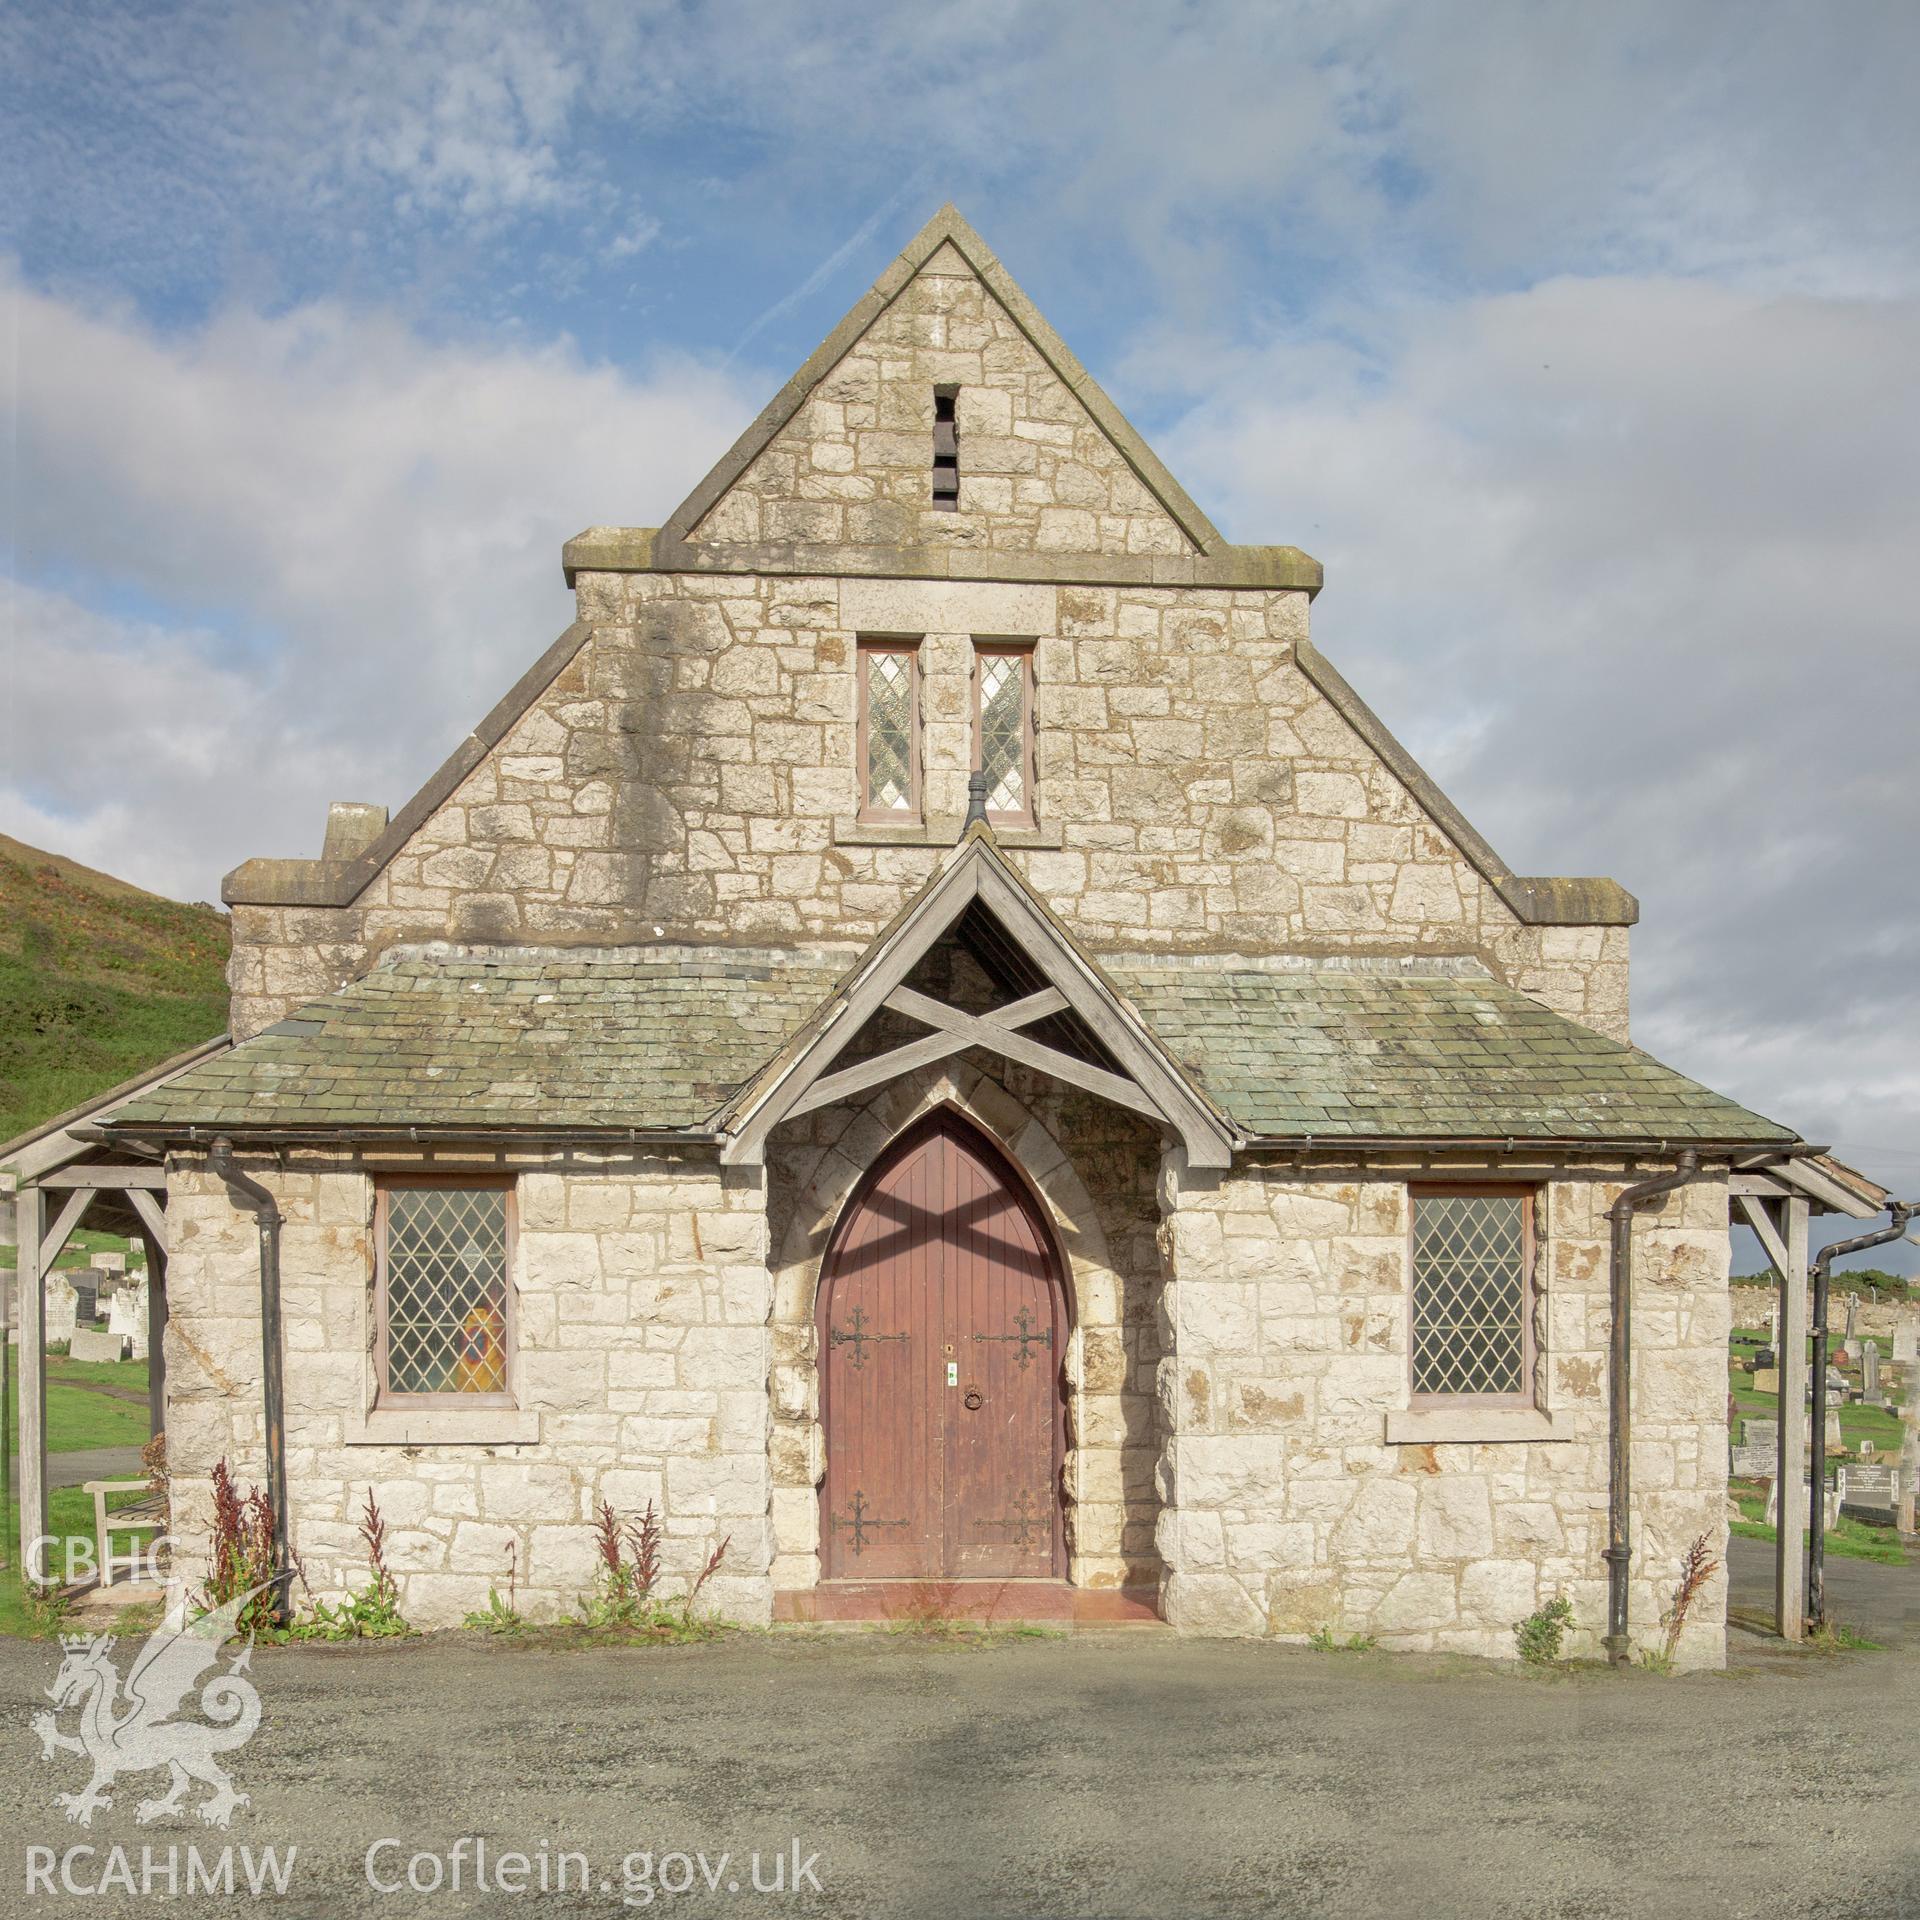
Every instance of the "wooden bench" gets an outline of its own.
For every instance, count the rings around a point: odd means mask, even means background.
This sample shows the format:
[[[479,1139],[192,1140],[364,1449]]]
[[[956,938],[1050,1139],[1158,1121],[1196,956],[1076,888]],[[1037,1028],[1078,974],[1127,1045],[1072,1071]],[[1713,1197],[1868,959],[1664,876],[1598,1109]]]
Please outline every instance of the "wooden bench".
[[[111,1586],[116,1569],[123,1568],[137,1581],[149,1557],[137,1551],[115,1558],[111,1549],[113,1533],[163,1532],[166,1525],[166,1503],[164,1497],[153,1492],[145,1479],[120,1481],[86,1481],[82,1489],[94,1497],[95,1541],[100,1586]],[[111,1494],[140,1493],[146,1497],[109,1512],[106,1501]]]

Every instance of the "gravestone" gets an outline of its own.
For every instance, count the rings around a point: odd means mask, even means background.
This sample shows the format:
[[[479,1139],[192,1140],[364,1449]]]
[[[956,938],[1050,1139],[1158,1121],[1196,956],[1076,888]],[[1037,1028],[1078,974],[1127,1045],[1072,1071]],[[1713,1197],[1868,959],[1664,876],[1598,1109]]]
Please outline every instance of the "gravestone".
[[[1776,1350],[1770,1346],[1757,1349],[1753,1357],[1752,1366],[1754,1371],[1777,1369],[1778,1359]]]
[[[74,1309],[76,1324],[85,1325],[92,1323],[98,1315],[97,1288],[91,1277],[76,1274],[72,1282],[75,1301]]]
[[[110,1297],[107,1317],[109,1334],[127,1337],[131,1359],[139,1360],[148,1358],[148,1305],[145,1285],[134,1285],[120,1288]]]
[[[1778,1369],[1770,1367],[1756,1370],[1752,1377],[1754,1389],[1758,1393],[1778,1395],[1780,1388],[1780,1378]]]
[[[1780,1312],[1777,1304],[1768,1311],[1768,1335],[1766,1345],[1768,1350],[1777,1353],[1780,1341]],[[1763,1364],[1775,1364],[1771,1359]]]
[[[1731,1453],[1730,1476],[1737,1479],[1756,1480],[1770,1480],[1777,1472],[1777,1451],[1772,1447],[1756,1446],[1749,1437],[1733,1448]]]
[[[84,1361],[119,1361],[125,1358],[126,1336],[77,1328],[71,1339],[70,1354],[73,1359]]]
[[[1838,1502],[1841,1507],[1877,1513],[1891,1513],[1897,1505],[1899,1496],[1897,1468],[1875,1464],[1841,1468],[1837,1476]]]
[[[1825,1490],[1823,1520],[1826,1527],[1831,1528],[1838,1520],[1840,1502],[1837,1488],[1830,1486]],[[1769,1483],[1764,1519],[1766,1524],[1777,1527],[1779,1521],[1778,1482]],[[1809,1503],[1811,1482],[1803,1482],[1799,1496],[1800,1511],[1805,1514]]]
[[[1880,1388],[1879,1376],[1880,1358],[1877,1342],[1868,1340],[1862,1350],[1862,1383],[1861,1392],[1863,1401],[1870,1405],[1885,1405],[1885,1397]]]
[[[1779,1440],[1779,1424],[1778,1420],[1748,1417],[1743,1426],[1743,1445],[1764,1449],[1777,1460]]]
[[[104,1273],[124,1273],[126,1266],[126,1256],[124,1252],[110,1251],[96,1251],[90,1257],[90,1265]]]
[[[1825,1445],[1828,1453],[1836,1453],[1844,1448],[1844,1440],[1842,1434],[1838,1409],[1830,1406],[1826,1414],[1825,1425]]]
[[[48,1347],[68,1341],[75,1330],[75,1290],[64,1273],[55,1273],[47,1277],[45,1285],[45,1342]]]
[[[1893,1337],[1892,1359],[1904,1367],[1913,1367],[1920,1359],[1920,1325],[1911,1318],[1904,1318],[1896,1325]]]

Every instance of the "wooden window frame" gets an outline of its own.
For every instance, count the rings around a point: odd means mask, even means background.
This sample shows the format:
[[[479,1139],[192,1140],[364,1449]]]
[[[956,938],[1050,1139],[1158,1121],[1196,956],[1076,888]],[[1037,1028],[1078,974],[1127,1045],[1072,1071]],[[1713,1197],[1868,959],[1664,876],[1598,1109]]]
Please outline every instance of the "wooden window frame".
[[[1539,1342],[1536,1325],[1541,1299],[1539,1219],[1544,1187],[1528,1182],[1452,1181],[1408,1185],[1407,1256],[1407,1304],[1409,1409],[1417,1412],[1465,1408],[1537,1410],[1541,1403],[1538,1381]],[[1413,1388],[1416,1371],[1417,1209],[1423,1198],[1519,1198],[1522,1203],[1522,1256],[1524,1275],[1522,1314],[1521,1389],[1512,1393],[1422,1392]]]
[[[517,1181],[514,1175],[390,1173],[374,1173],[374,1267],[372,1309],[373,1411],[392,1411],[514,1409],[518,1404],[514,1389],[517,1370]],[[422,1189],[503,1191],[505,1195],[504,1235],[505,1239],[503,1333],[507,1387],[496,1393],[405,1393],[388,1389],[388,1224],[390,1195],[397,1191]]]
[[[991,824],[1017,828],[1035,828],[1038,824],[1036,750],[1037,675],[1035,667],[1036,643],[1033,639],[976,637],[973,642],[971,770],[980,770],[984,765],[981,688],[983,664],[989,658],[1014,658],[1021,663],[1023,699],[1022,712],[1022,739],[1024,808],[1019,811],[989,808],[986,815]]]
[[[923,825],[923,762],[921,649],[924,635],[862,634],[856,641],[856,769],[859,786],[856,819],[863,824]],[[909,717],[909,805],[905,810],[880,808],[870,804],[869,727],[869,674],[872,655],[906,653],[909,661],[908,709]]]

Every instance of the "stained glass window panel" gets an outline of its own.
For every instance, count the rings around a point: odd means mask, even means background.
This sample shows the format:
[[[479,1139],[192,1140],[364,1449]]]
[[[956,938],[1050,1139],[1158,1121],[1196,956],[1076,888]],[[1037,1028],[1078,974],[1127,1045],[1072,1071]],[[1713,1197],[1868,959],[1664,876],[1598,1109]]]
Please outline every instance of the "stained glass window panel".
[[[506,1389],[506,1193],[502,1188],[404,1188],[393,1188],[387,1196],[386,1259],[386,1389],[395,1394],[503,1393]]]
[[[1027,730],[1026,721],[1027,675],[1024,655],[988,654],[980,659],[980,765],[987,778],[987,807],[989,812],[1023,814],[1028,811],[1026,748]]]
[[[1527,1297],[1525,1202],[1521,1195],[1427,1196],[1415,1200],[1413,1298],[1413,1391],[1424,1394],[1515,1395],[1524,1391]]]
[[[914,807],[913,776],[913,655],[908,651],[866,650],[866,806],[870,812],[910,814]]]

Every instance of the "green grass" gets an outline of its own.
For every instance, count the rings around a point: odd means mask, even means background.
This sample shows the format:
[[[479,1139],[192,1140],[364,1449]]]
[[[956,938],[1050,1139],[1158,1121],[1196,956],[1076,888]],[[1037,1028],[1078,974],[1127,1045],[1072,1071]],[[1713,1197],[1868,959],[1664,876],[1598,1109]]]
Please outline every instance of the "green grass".
[[[51,1454],[110,1447],[144,1447],[149,1437],[149,1412],[144,1398],[149,1383],[146,1361],[75,1362],[59,1354],[46,1356],[48,1448]],[[17,1370],[9,1369],[8,1434],[18,1439],[19,1425]],[[83,1381],[112,1385],[142,1395],[139,1401],[116,1399],[74,1383]]]
[[[229,946],[228,917],[211,906],[178,904],[0,835],[0,1141],[4,1141],[223,1030],[228,1012],[224,972]]]
[[[27,1595],[18,1563],[19,1505],[16,1499],[7,1508],[6,1567],[0,1570],[0,1634],[25,1637],[47,1637],[61,1629],[61,1616],[57,1607]],[[92,1496],[79,1487],[50,1489],[48,1531],[55,1541],[47,1555],[47,1564],[58,1578],[65,1567],[64,1539],[71,1538],[92,1543],[94,1518]],[[130,1495],[109,1497],[109,1511],[141,1497]],[[123,1534],[117,1542],[116,1551],[126,1551],[128,1540]]]
[[[1891,1566],[1906,1566],[1908,1559],[1894,1528],[1874,1526],[1843,1510],[1836,1524],[1825,1530],[1825,1550],[1829,1555],[1863,1560]],[[1764,1523],[1765,1496],[1737,1482],[1730,1489],[1745,1519],[1730,1523],[1730,1532],[1741,1537],[1772,1543],[1777,1539],[1776,1529]]]
[[[1849,1404],[1838,1409],[1842,1440],[1849,1450],[1857,1452],[1861,1440],[1871,1440],[1881,1455],[1898,1452],[1904,1434],[1898,1409]],[[1746,1417],[1779,1418],[1778,1395],[1756,1392],[1749,1373],[1730,1370],[1729,1381],[1736,1411],[1736,1440],[1743,1438]],[[1731,1343],[1732,1356],[1747,1357],[1764,1343],[1764,1335],[1743,1329],[1735,1331]],[[1876,1338],[1884,1362],[1890,1357],[1891,1341]],[[1857,1385],[1858,1365],[1846,1371]],[[1888,1380],[1883,1366],[1883,1382]]]
[[[130,1272],[144,1271],[145,1255],[142,1244],[109,1233],[78,1229],[70,1234],[67,1244],[54,1262],[54,1270],[59,1271],[88,1266],[95,1252],[117,1252],[125,1255]],[[13,1244],[0,1245],[0,1271],[16,1266],[16,1248]]]

